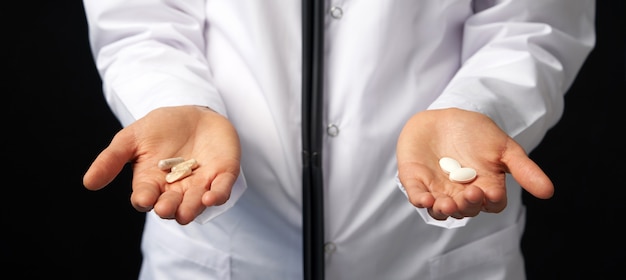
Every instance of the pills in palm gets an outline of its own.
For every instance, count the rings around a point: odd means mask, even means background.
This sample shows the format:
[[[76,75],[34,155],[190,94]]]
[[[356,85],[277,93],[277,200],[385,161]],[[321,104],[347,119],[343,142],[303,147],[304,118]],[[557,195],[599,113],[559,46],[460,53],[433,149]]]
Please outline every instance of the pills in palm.
[[[452,158],[448,157],[442,157],[439,161],[440,168],[442,169],[444,173],[449,174],[449,179],[454,182],[463,183],[468,183],[474,180],[477,175],[476,171],[472,168],[466,167],[462,167],[460,163],[456,160]]]
[[[165,176],[165,180],[169,183],[172,183],[187,177],[192,174],[193,169],[195,169],[198,165],[197,161],[194,159],[185,160],[184,158],[180,157],[174,157],[160,160],[157,165],[161,170],[167,170],[170,172]]]

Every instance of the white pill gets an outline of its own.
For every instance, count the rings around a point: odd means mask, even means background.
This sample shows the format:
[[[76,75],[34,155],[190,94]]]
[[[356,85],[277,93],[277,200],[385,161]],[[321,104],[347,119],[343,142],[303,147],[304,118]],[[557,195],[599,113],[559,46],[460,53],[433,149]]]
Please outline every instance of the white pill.
[[[168,183],[172,183],[176,181],[180,180],[190,175],[191,175],[192,171],[191,168],[183,168],[176,171],[173,171],[167,174],[165,179]]]
[[[172,158],[169,158],[160,160],[157,165],[159,169],[164,170],[168,170],[172,167],[176,165],[185,161],[184,158],[180,157],[176,157]]]
[[[190,159],[183,162],[177,164],[171,167],[171,172],[176,171],[182,169],[195,169],[198,165],[196,160],[194,159]]]
[[[439,164],[441,168],[446,174],[450,174],[451,171],[461,168],[461,167],[460,163],[456,160],[452,158],[448,157],[443,157],[439,160]]]
[[[472,181],[476,178],[477,174],[475,170],[472,168],[467,167],[463,167],[451,171],[449,175],[449,179],[454,182],[463,183],[468,183]]]

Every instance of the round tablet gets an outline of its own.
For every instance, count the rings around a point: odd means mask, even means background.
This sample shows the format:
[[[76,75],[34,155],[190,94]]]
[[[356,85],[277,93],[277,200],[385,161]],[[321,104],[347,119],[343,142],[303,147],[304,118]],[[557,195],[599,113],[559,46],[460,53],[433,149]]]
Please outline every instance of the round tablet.
[[[451,171],[461,168],[461,167],[460,163],[456,160],[452,158],[448,157],[443,157],[439,160],[439,164],[441,168],[446,174],[450,174]]]
[[[463,167],[451,171],[449,175],[449,179],[454,182],[463,183],[468,183],[472,181],[476,178],[477,174],[475,170],[472,168],[467,167]]]

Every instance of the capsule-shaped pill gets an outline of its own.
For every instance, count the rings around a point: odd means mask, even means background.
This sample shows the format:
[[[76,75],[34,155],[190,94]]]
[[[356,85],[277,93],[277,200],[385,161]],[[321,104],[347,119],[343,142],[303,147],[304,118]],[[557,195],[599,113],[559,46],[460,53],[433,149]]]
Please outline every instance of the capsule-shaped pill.
[[[477,174],[475,170],[472,168],[467,167],[463,167],[451,171],[449,175],[449,179],[454,182],[463,183],[468,183],[472,181],[476,178]]]
[[[184,161],[175,165],[171,167],[171,170],[172,172],[177,171],[183,169],[195,169],[198,165],[197,161],[194,159],[191,159]]]
[[[443,157],[439,160],[439,164],[441,168],[446,174],[450,174],[451,171],[461,168],[461,167],[460,163],[456,160],[452,158],[448,157]]]
[[[191,168],[182,168],[175,171],[173,171],[167,174],[165,178],[168,183],[172,183],[176,181],[180,180],[190,175],[191,175],[192,171]]]
[[[164,170],[168,170],[174,166],[181,163],[185,161],[184,158],[180,157],[175,157],[173,158],[169,158],[160,160],[157,165],[159,169]]]

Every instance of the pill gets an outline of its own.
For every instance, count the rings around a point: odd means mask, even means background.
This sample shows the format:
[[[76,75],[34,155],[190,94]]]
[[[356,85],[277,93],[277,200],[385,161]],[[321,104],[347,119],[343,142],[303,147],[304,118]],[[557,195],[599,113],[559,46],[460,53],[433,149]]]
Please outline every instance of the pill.
[[[452,158],[448,157],[443,157],[439,160],[439,164],[441,168],[446,174],[450,174],[451,171],[461,168],[461,167],[460,163],[456,160]]]
[[[164,170],[168,170],[174,166],[181,163],[185,161],[184,158],[180,157],[176,157],[172,158],[169,158],[160,160],[157,165],[159,169]]]
[[[463,183],[468,183],[472,181],[476,178],[477,174],[475,170],[472,168],[466,167],[462,167],[451,171],[449,175],[449,179],[454,182]]]
[[[191,175],[192,171],[192,169],[190,168],[182,168],[175,171],[169,172],[166,176],[166,178],[165,178],[168,183],[172,183],[179,180]]]
[[[171,171],[173,172],[182,169],[195,169],[197,166],[198,165],[196,160],[194,159],[191,159],[184,161],[175,165],[171,167]]]

